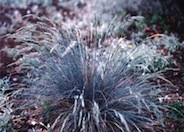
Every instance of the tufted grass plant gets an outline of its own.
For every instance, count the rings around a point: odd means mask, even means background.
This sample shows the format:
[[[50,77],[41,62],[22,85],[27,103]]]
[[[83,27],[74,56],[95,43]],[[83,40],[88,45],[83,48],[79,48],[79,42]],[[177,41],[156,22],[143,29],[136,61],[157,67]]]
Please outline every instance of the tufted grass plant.
[[[149,48],[149,46],[143,44],[133,47],[121,38],[115,38],[115,36],[106,36],[104,32],[99,35],[96,28],[92,29],[87,37],[87,40],[83,40],[83,37],[78,30],[70,30],[70,29],[58,31],[56,26],[49,21],[39,22],[25,26],[20,29],[11,36],[14,39],[22,44],[13,49],[8,49],[10,52],[15,54],[18,60],[13,65],[18,65],[18,69],[25,71],[27,75],[22,82],[24,87],[22,91],[18,94],[30,105],[37,105],[44,106],[43,114],[47,123],[51,124],[50,130],[55,131],[65,132],[72,131],[81,131],[85,132],[106,131],[119,132],[117,131],[129,132],[138,131],[140,132],[146,129],[148,131],[153,131],[152,124],[159,124],[164,125],[162,121],[162,112],[161,110],[163,107],[158,100],[161,95],[162,90],[170,86],[159,84],[151,80],[163,78],[159,73],[162,71],[152,72],[148,74],[143,66],[137,66],[140,64],[144,64],[146,58],[151,56],[152,51],[155,58],[162,59],[160,55],[156,56],[157,54],[154,49],[150,49],[150,52],[145,52],[143,47]],[[109,46],[104,46],[107,42]],[[28,102],[29,98],[31,100],[30,104]],[[130,49],[123,47],[131,47]],[[136,54],[140,52],[140,56]]]
[[[2,78],[4,79],[0,79],[0,131],[3,132],[8,132],[13,131],[12,125],[11,121],[12,123],[12,111],[13,113],[12,103],[9,101],[8,100],[9,94],[8,96],[7,90],[11,89],[10,88],[10,86],[9,79],[7,78]]]

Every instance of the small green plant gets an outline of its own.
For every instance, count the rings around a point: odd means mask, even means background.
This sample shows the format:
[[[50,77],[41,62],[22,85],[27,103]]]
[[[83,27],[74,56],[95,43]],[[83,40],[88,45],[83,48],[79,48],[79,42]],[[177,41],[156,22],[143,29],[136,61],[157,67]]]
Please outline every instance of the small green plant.
[[[64,131],[87,131],[91,132],[98,131],[125,131],[129,132],[134,131],[141,131],[148,128],[153,129],[151,125],[153,123],[162,124],[162,105],[159,101],[160,93],[165,87],[160,84],[154,83],[150,81],[157,78],[162,78],[158,72],[151,72],[148,74],[145,70],[149,64],[147,63],[152,63],[153,59],[162,59],[162,54],[157,55],[157,51],[144,43],[154,41],[153,39],[147,39],[138,46],[134,44],[129,44],[122,40],[122,38],[117,39],[113,36],[113,32],[109,32],[109,29],[105,30],[99,37],[92,37],[96,35],[96,28],[90,31],[89,38],[88,40],[83,41],[78,31],[72,30],[64,30],[58,31],[54,25],[48,21],[45,23],[41,22],[23,27],[11,36],[17,41],[23,43],[15,48],[7,51],[13,51],[18,58],[14,64],[18,65],[19,69],[24,71],[28,74],[24,79],[21,86],[26,86],[18,95],[22,97],[30,98],[32,104],[43,106],[46,111],[45,118],[49,121],[45,124],[52,124],[50,128],[51,130]],[[124,26],[130,25],[126,22]],[[105,35],[109,35],[108,32],[112,36],[103,36]],[[108,43],[108,46],[103,46]],[[115,26],[113,29],[117,29]]]
[[[151,18],[150,20],[150,24],[151,22],[152,24],[160,21],[163,19],[160,15],[159,12],[154,12],[154,13]]]
[[[167,24],[166,25],[165,19],[159,14],[160,13],[156,11],[156,13],[155,11],[150,19],[150,21],[147,21],[151,23],[149,24],[153,24],[157,23],[161,26],[163,26],[161,27],[165,30],[167,30],[171,27]]]
[[[181,72],[181,77],[184,77],[184,66],[182,69],[181,67],[180,74]]]
[[[139,53],[146,54],[147,54],[147,57],[143,59],[140,60],[143,62],[138,63],[147,69],[144,70],[149,73],[152,72],[156,72],[160,71],[167,70],[167,67],[172,64],[175,65],[177,65],[175,60],[173,59],[172,55],[177,49],[182,48],[181,44],[178,40],[174,35],[169,36],[162,34],[156,34],[150,37],[146,38],[139,43],[141,45],[145,45],[144,49],[143,47],[141,52],[141,49],[140,52],[134,54],[141,54]],[[163,48],[160,48],[161,47]]]
[[[182,101],[176,101],[178,102],[174,102],[168,105],[170,106],[168,107],[169,109],[168,113],[169,117],[177,121],[184,122],[184,102]]]

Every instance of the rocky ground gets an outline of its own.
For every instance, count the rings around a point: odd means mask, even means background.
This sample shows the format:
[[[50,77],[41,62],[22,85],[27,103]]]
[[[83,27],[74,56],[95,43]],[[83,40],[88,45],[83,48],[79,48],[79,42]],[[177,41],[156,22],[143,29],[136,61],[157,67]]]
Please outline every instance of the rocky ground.
[[[144,37],[160,33],[169,34],[167,35],[173,34],[178,37],[179,41],[182,42],[184,41],[184,12],[181,6],[181,0],[173,1],[175,0],[169,0],[166,2],[162,0],[156,0],[150,1],[144,0],[140,1],[134,0],[118,0],[114,1],[108,0],[77,0],[79,1],[71,0],[59,0],[47,1],[40,3],[36,2],[31,2],[28,0],[25,2],[17,3],[10,0],[6,2],[0,1],[0,50],[6,47],[13,47],[19,44],[8,38],[7,39],[6,35],[14,32],[18,29],[24,25],[28,23],[32,23],[36,20],[34,18],[26,17],[22,18],[23,16],[33,14],[40,17],[44,16],[48,18],[52,21],[57,25],[58,29],[65,28],[77,28],[84,32],[92,22],[97,21],[103,26],[114,18],[117,23],[121,23],[127,15],[131,16],[135,16],[140,15],[145,17],[145,20],[141,24],[143,25],[139,26],[134,25],[129,28],[124,35],[127,39],[131,39],[136,36],[134,36],[134,32],[139,33],[137,32],[143,33],[142,37]],[[175,59],[178,64],[174,66],[177,71],[167,72],[165,73],[165,77],[177,86],[177,90],[173,90],[173,94],[169,95],[169,102],[183,101],[184,95],[184,53],[183,49],[178,49],[173,55],[173,59]],[[18,82],[21,78],[21,74],[12,67],[7,66],[15,60],[9,56],[2,51],[0,53],[0,78],[11,74],[11,81]],[[29,114],[23,118],[21,117],[15,117],[15,121],[14,125],[21,131],[25,131],[35,124],[34,123],[35,117],[31,117]],[[158,131],[169,132],[179,132],[183,131],[184,125],[183,123],[166,117],[166,127],[162,128],[158,127]],[[39,125],[37,132],[41,132],[45,131],[43,126]],[[27,113],[33,113],[38,109],[33,108],[28,110],[27,109]],[[30,132],[34,130],[30,130]]]

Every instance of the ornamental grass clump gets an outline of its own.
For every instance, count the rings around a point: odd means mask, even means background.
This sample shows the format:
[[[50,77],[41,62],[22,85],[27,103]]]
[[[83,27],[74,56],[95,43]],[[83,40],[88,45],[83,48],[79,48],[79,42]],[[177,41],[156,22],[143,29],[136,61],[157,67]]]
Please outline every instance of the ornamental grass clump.
[[[142,131],[146,129],[152,130],[152,124],[162,124],[162,106],[158,100],[161,92],[165,87],[166,85],[157,84],[154,80],[157,78],[162,78],[159,73],[149,73],[148,75],[142,67],[136,67],[135,71],[134,66],[139,64],[141,59],[148,57],[146,53],[134,58],[134,54],[141,50],[143,45],[136,47],[134,47],[130,50],[124,49],[122,45],[129,48],[129,45],[124,41],[117,40],[117,36],[113,41],[113,36],[103,36],[105,33],[98,34],[96,29],[90,31],[89,35],[85,41],[78,30],[64,30],[58,31],[54,24],[46,22],[38,22],[35,24],[23,27],[11,36],[17,41],[22,43],[15,48],[8,50],[16,55],[17,61],[14,63],[18,69],[26,72],[27,74],[22,82],[23,86],[22,91],[18,94],[20,98],[25,100],[26,105],[37,105],[43,107],[43,113],[46,123],[51,124],[49,129],[53,131],[59,131],[63,132],[74,131],[90,132],[111,131],[117,132],[121,131],[125,132]],[[104,46],[108,42],[108,46]]]

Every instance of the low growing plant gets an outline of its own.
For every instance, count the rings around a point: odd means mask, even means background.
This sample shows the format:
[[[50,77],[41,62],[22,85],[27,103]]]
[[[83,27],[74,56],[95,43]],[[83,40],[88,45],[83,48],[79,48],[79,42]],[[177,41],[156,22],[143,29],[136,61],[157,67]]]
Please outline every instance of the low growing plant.
[[[184,122],[184,102],[182,101],[178,101],[176,102],[170,103],[168,108],[169,108],[168,114],[170,118],[171,118],[177,121]]]
[[[160,13],[156,11],[157,12],[154,12],[152,16],[149,18],[147,18],[151,20],[147,22],[151,23],[149,24],[155,24],[156,23],[160,25],[164,30],[168,30],[170,27],[171,26],[167,24],[165,19],[167,18],[163,18],[163,17]]]
[[[143,44],[133,47],[129,50],[123,47],[127,47],[131,46],[120,38],[117,40],[111,36],[104,36],[105,32],[101,33],[100,37],[95,38],[94,36],[97,35],[97,30],[91,30],[87,40],[82,40],[83,36],[81,36],[79,31],[75,30],[64,30],[58,31],[55,25],[49,21],[45,21],[23,27],[11,36],[17,41],[22,42],[22,44],[13,49],[9,49],[9,51],[13,51],[18,59],[14,64],[18,65],[18,69],[25,71],[27,75],[24,79],[21,86],[25,86],[18,96],[27,101],[32,100],[27,105],[38,105],[42,106],[43,102],[47,102],[44,106],[45,117],[48,121],[47,123],[52,124],[50,128],[53,131],[81,131],[85,132],[106,131],[112,131],[116,132],[120,131],[124,131],[128,132],[137,131],[141,132],[145,129],[153,129],[152,124],[162,124],[162,104],[158,101],[158,97],[161,96],[161,92],[166,86],[150,81],[158,78],[162,78],[158,72],[152,72],[148,74],[142,66],[137,66],[140,64],[144,64],[145,58],[149,57],[150,53],[156,50],[150,49],[150,52],[144,52],[144,47],[149,48],[148,46]],[[155,52],[153,57],[158,57]],[[108,46],[104,46],[108,43]]]
[[[137,61],[132,61],[133,63],[131,67],[135,70],[141,68],[139,67],[143,68],[145,73],[153,73],[155,72],[167,70],[167,68],[171,65],[177,65],[177,64],[173,57],[173,53],[175,53],[178,49],[183,48],[182,44],[179,41],[175,36],[171,34],[170,36],[162,34],[155,34],[151,36],[147,37],[144,33],[137,32],[139,33],[132,33],[132,39],[128,41],[124,38],[122,38],[118,39],[115,43],[121,45],[121,46],[124,50],[125,55],[127,55],[133,51],[134,52],[130,55],[130,59],[133,59]],[[122,34],[126,36],[126,33],[129,29],[132,24],[135,24],[140,23],[145,20],[144,17],[139,16],[137,17],[130,17],[126,16],[122,22],[123,23],[117,23],[114,21],[111,22],[110,25],[105,32],[105,34],[110,34],[114,36],[116,39],[120,32],[121,36]]]
[[[3,132],[9,132],[13,130],[11,120],[12,122],[12,111],[13,113],[12,104],[10,102],[9,100],[8,102],[8,94],[6,93],[7,89],[8,91],[10,87],[9,80],[8,78],[3,78],[5,79],[0,79],[0,131]]]

